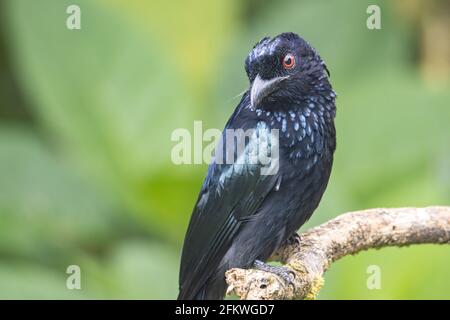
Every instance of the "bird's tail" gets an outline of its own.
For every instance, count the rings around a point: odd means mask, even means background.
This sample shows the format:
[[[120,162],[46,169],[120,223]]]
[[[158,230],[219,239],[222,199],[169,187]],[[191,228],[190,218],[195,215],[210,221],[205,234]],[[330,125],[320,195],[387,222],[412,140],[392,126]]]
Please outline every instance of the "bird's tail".
[[[219,281],[210,282],[204,285],[201,289],[196,292],[194,292],[180,288],[179,294],[176,300],[223,300],[226,290],[226,283],[224,279]]]
[[[192,294],[192,293],[187,291],[187,290],[180,289],[179,294],[177,298],[177,300],[206,300],[206,289],[204,286],[203,288],[196,293],[197,294]]]

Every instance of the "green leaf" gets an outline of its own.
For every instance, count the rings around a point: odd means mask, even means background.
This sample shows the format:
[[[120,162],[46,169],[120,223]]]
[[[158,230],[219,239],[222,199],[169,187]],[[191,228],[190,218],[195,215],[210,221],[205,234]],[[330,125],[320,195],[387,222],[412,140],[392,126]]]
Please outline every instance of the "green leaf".
[[[170,139],[173,130],[179,128],[191,128],[194,120],[201,115],[204,121],[209,118],[199,110],[205,110],[209,89],[213,83],[209,77],[215,73],[222,47],[226,45],[233,14],[233,3],[229,1],[209,1],[203,0],[179,4],[187,12],[208,11],[194,26],[189,20],[175,19],[176,15],[170,8],[174,4],[163,1],[137,1],[125,6],[123,1],[76,1],[81,9],[81,30],[67,30],[65,23],[67,18],[66,9],[73,2],[45,0],[39,1],[14,0],[6,2],[7,29],[12,46],[12,52],[20,81],[42,124],[46,126],[62,148],[73,160],[83,164],[89,177],[102,183],[102,187],[143,219],[154,231],[165,237],[179,239],[185,229],[185,221],[193,204],[191,196],[185,201],[173,201],[162,207],[157,193],[153,192],[161,172],[173,174],[171,193],[174,199],[182,199],[194,178],[201,179],[191,166],[188,171],[175,166],[170,159],[173,144]],[[215,25],[210,28],[203,25]]]
[[[85,180],[74,170],[69,168],[57,157],[32,133],[20,127],[8,127],[2,126],[0,132],[0,199],[0,250],[3,254],[32,257],[44,260],[48,263],[62,261],[61,253],[69,254],[79,245],[99,246],[113,236],[115,227],[122,224],[125,226],[117,213],[116,205],[108,200]]]
[[[64,269],[59,273],[51,269],[39,266],[20,263],[3,263],[0,267],[0,282],[2,290],[0,290],[0,299],[88,299],[92,297],[82,290],[69,290],[66,286],[66,275]]]
[[[123,243],[112,252],[103,271],[107,276],[115,289],[109,291],[109,297],[116,299],[175,299],[178,291],[178,269],[179,263],[178,254],[175,253],[172,247],[155,243],[148,243],[140,241],[130,241]]]

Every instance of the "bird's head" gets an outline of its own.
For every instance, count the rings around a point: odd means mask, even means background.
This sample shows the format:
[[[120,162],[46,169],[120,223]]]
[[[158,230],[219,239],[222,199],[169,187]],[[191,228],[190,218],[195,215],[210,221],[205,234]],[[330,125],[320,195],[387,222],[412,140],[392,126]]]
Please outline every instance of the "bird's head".
[[[266,37],[257,43],[247,57],[245,63],[245,68],[251,84],[250,92],[251,108],[270,108],[288,102],[297,102],[308,95],[317,94],[319,91],[330,87],[328,81],[329,73],[324,63],[314,48],[311,47],[304,39],[293,33],[283,33],[273,38]]]

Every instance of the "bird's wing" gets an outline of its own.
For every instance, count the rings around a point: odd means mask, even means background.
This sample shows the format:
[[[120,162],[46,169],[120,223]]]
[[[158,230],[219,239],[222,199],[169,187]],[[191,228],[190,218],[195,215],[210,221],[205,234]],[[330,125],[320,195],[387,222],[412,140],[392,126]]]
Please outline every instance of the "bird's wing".
[[[234,164],[219,164],[213,162],[210,167],[193,212],[184,243],[181,261],[180,276],[180,298],[187,294],[191,295],[197,293],[215,270],[230,246],[241,225],[254,217],[263,201],[274,188],[280,177],[278,173],[269,175],[262,173],[260,164],[248,163],[239,163]],[[247,156],[252,150],[252,138],[242,154]]]

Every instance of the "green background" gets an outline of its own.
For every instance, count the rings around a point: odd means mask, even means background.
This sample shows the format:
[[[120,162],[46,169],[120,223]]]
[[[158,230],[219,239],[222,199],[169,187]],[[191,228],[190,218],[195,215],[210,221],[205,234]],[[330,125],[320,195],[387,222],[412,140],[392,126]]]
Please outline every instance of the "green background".
[[[249,50],[263,36],[291,30],[303,36],[319,51],[331,72],[331,80],[338,97],[337,133],[338,145],[332,177],[321,205],[305,228],[321,223],[343,212],[374,207],[445,205],[450,203],[450,95],[448,41],[449,9],[446,1],[280,1],[196,0],[192,1],[44,0],[1,0],[0,9],[0,298],[50,298],[73,299],[82,298],[171,299],[176,297],[180,248],[190,214],[206,171],[206,165],[173,165],[170,156],[174,143],[169,138],[175,128],[193,129],[193,120],[202,120],[204,128],[222,128],[240,98],[235,97],[249,85],[242,65]],[[423,245],[414,247],[373,250],[345,258],[333,265],[326,275],[319,299],[387,299],[450,298],[450,251],[448,246]],[[368,4],[381,6],[382,30],[369,30],[366,26]],[[81,30],[68,30],[66,9],[72,3],[81,7]],[[66,268],[70,265],[80,265],[82,290],[68,290]],[[367,268],[372,265],[380,266],[381,290],[369,290]]]

